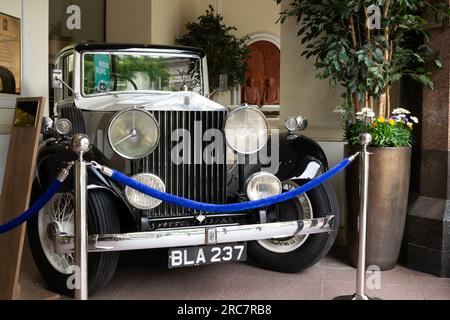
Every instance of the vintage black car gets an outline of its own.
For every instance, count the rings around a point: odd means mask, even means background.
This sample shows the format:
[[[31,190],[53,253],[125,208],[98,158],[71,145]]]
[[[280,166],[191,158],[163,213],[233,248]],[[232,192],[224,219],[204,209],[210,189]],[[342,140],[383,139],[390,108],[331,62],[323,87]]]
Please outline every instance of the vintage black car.
[[[257,107],[244,105],[231,110],[208,99],[209,92],[206,56],[201,49],[172,46],[95,44],[79,44],[63,49],[56,60],[56,69],[53,73],[55,103],[51,119],[46,119],[43,131],[44,140],[39,153],[36,179],[33,186],[32,202],[46,189],[61,168],[77,158],[70,148],[71,136],[82,133],[91,137],[94,146],[85,158],[121,171],[141,182],[161,191],[204,203],[227,204],[262,199],[300,186],[328,169],[326,156],[317,143],[301,135],[300,131],[307,127],[303,117],[287,119],[284,130],[269,130],[267,119]],[[88,180],[89,292],[94,292],[107,283],[115,273],[120,251],[159,248],[169,248],[169,268],[249,260],[260,267],[283,272],[299,272],[317,263],[330,249],[335,239],[339,223],[339,210],[335,193],[328,183],[284,203],[247,212],[220,214],[199,212],[163,202],[112,182],[90,166]],[[69,295],[73,293],[70,277],[75,271],[73,252],[74,222],[74,179],[71,173],[63,188],[28,225],[28,234],[33,256],[40,271],[51,288],[58,292]]]

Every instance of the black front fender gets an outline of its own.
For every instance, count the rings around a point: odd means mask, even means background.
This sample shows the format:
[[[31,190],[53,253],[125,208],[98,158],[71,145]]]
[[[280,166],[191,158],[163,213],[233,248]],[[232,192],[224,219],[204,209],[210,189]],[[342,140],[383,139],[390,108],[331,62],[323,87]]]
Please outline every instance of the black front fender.
[[[279,165],[276,172],[277,177],[282,181],[288,180],[302,175],[308,167],[311,162],[316,162],[324,172],[328,169],[328,162],[323,150],[316,142],[309,138],[301,135],[295,136],[290,135],[285,130],[279,133]]]
[[[307,171],[307,179],[312,179],[320,170],[325,172],[328,168],[328,163],[324,152],[320,146],[313,140],[304,136],[291,136],[285,131],[280,131],[279,133],[271,135],[266,146],[261,152],[262,156],[255,158],[247,159],[246,164],[242,166],[243,177],[242,181],[246,181],[253,174],[263,170],[274,174],[282,181],[303,179],[303,174]],[[227,182],[227,189],[229,197],[232,198],[238,194],[244,192],[243,187],[239,185],[239,166],[235,165],[228,173]]]

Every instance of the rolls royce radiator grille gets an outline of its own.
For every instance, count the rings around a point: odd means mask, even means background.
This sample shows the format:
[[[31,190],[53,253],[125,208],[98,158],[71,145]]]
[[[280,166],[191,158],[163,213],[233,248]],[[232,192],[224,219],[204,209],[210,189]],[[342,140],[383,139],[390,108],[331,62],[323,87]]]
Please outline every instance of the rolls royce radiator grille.
[[[222,204],[226,202],[226,163],[225,158],[226,150],[224,138],[217,142],[207,134],[205,139],[205,133],[211,129],[223,130],[226,115],[226,111],[151,111],[160,124],[160,141],[156,150],[149,156],[142,160],[140,168],[134,173],[145,172],[152,173],[160,177],[166,185],[166,192],[182,197],[202,202]],[[159,207],[148,212],[149,218],[166,218],[192,216],[196,212],[163,202]],[[222,161],[218,163],[204,160],[203,153],[205,148],[214,141],[220,146],[216,152],[222,152]],[[184,161],[172,161],[173,154]]]

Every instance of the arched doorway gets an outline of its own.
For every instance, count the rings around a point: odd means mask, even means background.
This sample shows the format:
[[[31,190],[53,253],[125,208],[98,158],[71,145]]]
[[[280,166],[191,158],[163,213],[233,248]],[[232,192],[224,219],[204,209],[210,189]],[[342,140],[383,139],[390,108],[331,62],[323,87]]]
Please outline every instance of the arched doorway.
[[[260,105],[279,105],[280,96],[279,92],[280,80],[280,51],[279,46],[272,41],[262,39],[250,42],[249,46],[251,50],[250,57],[248,61],[248,69],[246,73],[246,77],[247,85],[241,88],[241,103],[255,104]]]

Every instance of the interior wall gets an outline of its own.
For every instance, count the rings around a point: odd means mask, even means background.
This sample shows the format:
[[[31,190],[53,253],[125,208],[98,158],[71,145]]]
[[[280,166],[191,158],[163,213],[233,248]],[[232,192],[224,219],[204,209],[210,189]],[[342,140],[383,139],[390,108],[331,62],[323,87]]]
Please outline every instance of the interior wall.
[[[181,2],[186,2],[186,0],[151,0],[151,7],[152,14],[151,19],[151,43],[158,44],[173,45],[176,38],[180,37],[180,18],[179,20]]]
[[[280,6],[273,0],[222,0],[222,13],[227,24],[238,27],[238,30],[234,33],[240,37],[257,33],[268,33],[280,37],[281,31],[281,25],[277,22],[280,10]]]
[[[186,31],[185,25],[189,22],[193,22],[197,21],[197,17],[207,8],[209,4],[215,3],[215,1],[199,0],[180,0],[180,7],[179,14],[180,12],[179,21],[179,33],[181,37]]]
[[[210,4],[214,7],[216,11],[224,16],[224,22],[228,25],[235,26],[238,30],[234,33],[239,37],[259,33],[268,33],[280,38],[281,28],[280,24],[276,24],[280,7],[272,0],[165,0],[151,0],[152,13],[151,17],[152,43],[167,44],[173,44],[175,39],[183,35],[187,29],[185,27],[188,22],[195,22],[200,15],[204,14]]]
[[[281,40],[281,58],[282,62],[281,69],[281,100],[282,104],[281,113],[281,118],[284,119],[290,116],[295,116],[302,115],[307,117],[310,121],[311,126],[308,132],[321,139],[342,139],[342,133],[340,119],[333,111],[340,103],[340,90],[335,91],[331,89],[327,80],[320,80],[316,78],[316,71],[311,60],[301,57],[301,53],[305,46],[301,44],[300,39],[296,36],[299,28],[295,18],[290,18],[282,25]],[[283,9],[287,8],[291,0],[284,0],[282,4]]]
[[[45,110],[48,110],[49,75],[48,70],[48,37],[49,33],[48,28],[48,0],[2,0],[0,3],[0,12],[8,14],[17,17],[21,19],[22,55],[22,97],[41,96],[45,97],[46,103]],[[17,96],[13,95],[0,94],[0,192],[2,187],[5,164],[9,141],[10,132],[15,103]]]
[[[15,0],[17,1],[11,0],[2,0],[0,3],[0,12],[8,14],[12,16],[19,17],[23,16],[22,15],[22,1],[20,0]]]
[[[106,0],[106,41],[116,43],[151,43],[151,10],[152,2],[149,0]]]

